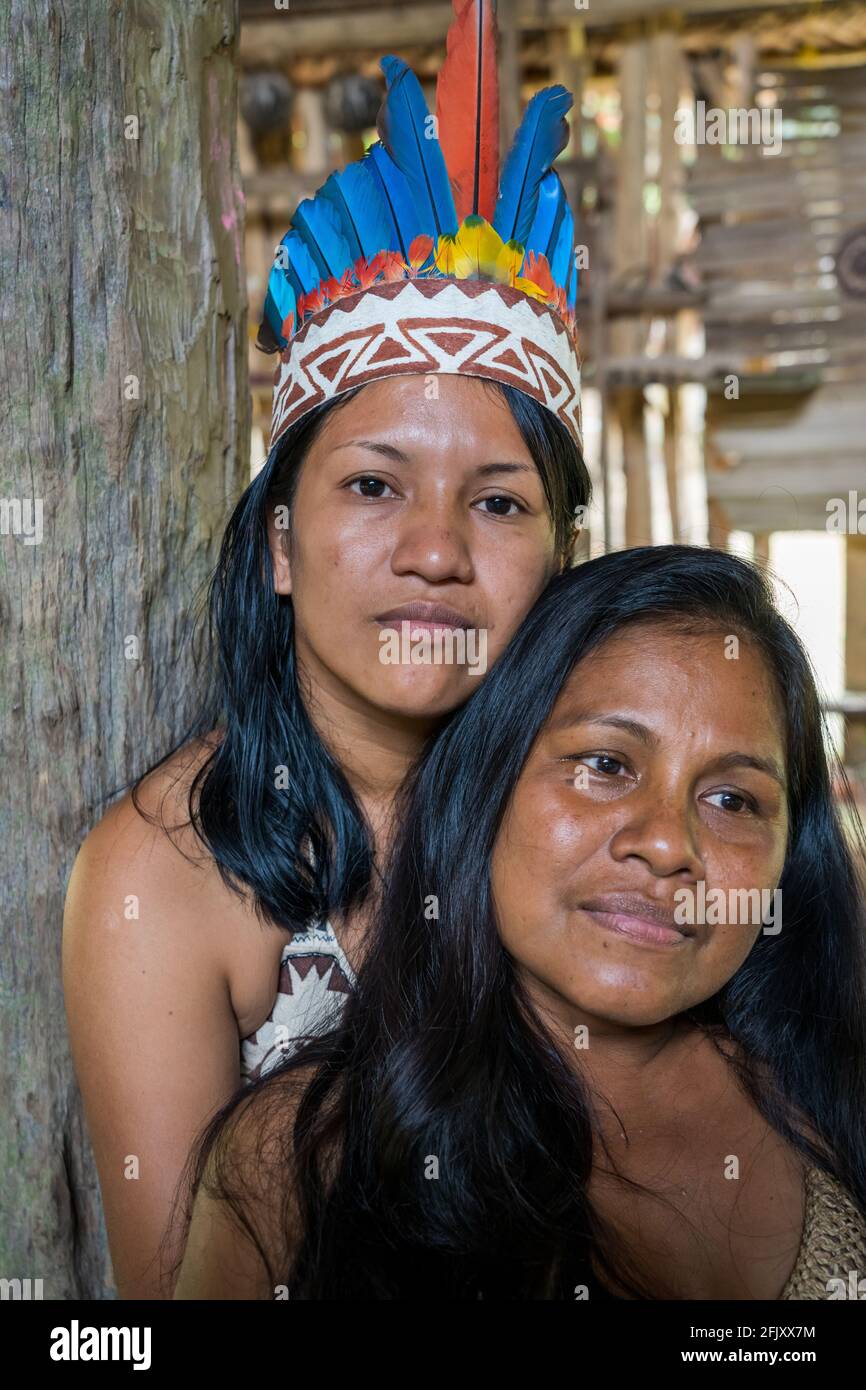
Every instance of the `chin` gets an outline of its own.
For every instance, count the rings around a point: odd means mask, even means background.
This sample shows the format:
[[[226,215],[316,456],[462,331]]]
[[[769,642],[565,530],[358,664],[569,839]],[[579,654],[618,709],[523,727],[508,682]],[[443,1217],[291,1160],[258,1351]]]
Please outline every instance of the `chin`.
[[[444,716],[459,708],[473,693],[478,678],[467,678],[465,674],[456,672],[454,668],[394,668],[394,672],[377,681],[368,698],[380,708],[412,718],[426,719]]]
[[[692,999],[684,1000],[664,989],[648,987],[637,981],[623,978],[616,983],[599,981],[576,988],[564,980],[561,987],[548,978],[546,992],[553,990],[567,1010],[574,1010],[576,1021],[593,1020],[599,1023],[622,1027],[639,1028],[655,1026],[677,1015],[694,1003]],[[589,1023],[591,1051],[592,1022]]]

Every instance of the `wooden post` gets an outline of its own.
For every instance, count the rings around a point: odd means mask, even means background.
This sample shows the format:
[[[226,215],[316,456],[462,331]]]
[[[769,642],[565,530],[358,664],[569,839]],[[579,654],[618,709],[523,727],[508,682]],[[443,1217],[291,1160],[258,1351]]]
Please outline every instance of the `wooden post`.
[[[646,146],[646,118],[648,66],[648,44],[642,33],[626,38],[620,58],[619,77],[622,111],[622,135],[617,164],[612,278],[617,283],[645,280],[649,272],[647,227],[643,201]],[[649,475],[643,425],[643,392],[641,387],[619,386],[613,394],[622,430],[626,487],[625,541],[627,546],[650,544],[652,539]],[[646,320],[639,317],[627,322],[615,322],[609,333],[614,366],[617,357],[643,352]]]
[[[591,312],[590,340],[594,370],[593,381],[599,396],[600,427],[599,444],[599,464],[602,492],[604,553],[612,549],[612,512],[610,478],[609,419],[613,404],[607,378],[608,339],[607,295],[608,291],[607,240],[602,227],[602,235],[598,238],[589,271],[589,285]],[[608,226],[610,219],[605,213],[603,220]]]
[[[520,37],[518,25],[518,0],[498,0],[498,23],[500,35],[499,53],[501,150],[509,149],[522,116],[520,51]]]
[[[659,114],[659,213],[655,220],[654,281],[661,286],[668,282],[677,255],[680,203],[684,179],[680,145],[676,142],[676,113],[679,103],[682,62],[679,35],[671,28],[665,27],[654,33],[651,40],[651,64]],[[679,489],[678,458],[679,390],[673,381],[667,388],[668,406],[664,421],[664,449],[666,488],[673,540],[680,541],[682,534]],[[666,338],[676,352],[678,314],[665,316]]]
[[[551,29],[548,38],[551,61],[552,82],[563,85],[573,94],[574,104],[569,117],[571,138],[563,154],[564,158],[580,158],[582,150],[582,112],[583,92],[588,70],[585,26],[577,18],[564,30]],[[577,188],[567,187],[570,199],[574,200]]]
[[[644,400],[642,388],[622,387],[615,392],[616,405],[622,432],[623,454],[626,483],[625,547],[652,545],[651,498],[644,424]]]
[[[850,535],[846,537],[846,606],[845,629],[845,690],[856,693],[866,693],[866,536]],[[866,720],[851,721],[846,726],[845,760],[851,766],[866,766]]]
[[[0,261],[8,270],[0,362],[7,425],[0,464],[0,498],[39,527],[1,532],[3,660],[0,664],[0,835],[4,855],[2,951],[5,973],[0,1028],[3,1067],[0,1276],[40,1276],[45,1300],[101,1300],[113,1292],[98,1183],[67,1042],[61,975],[61,927],[66,884],[79,844],[123,786],[182,739],[202,705],[189,637],[199,591],[214,568],[227,514],[246,482],[250,462],[242,198],[236,154],[238,12],[233,0],[69,7],[61,14],[24,0],[0,8],[0,48],[6,54],[0,136],[3,158]],[[138,930],[119,901],[116,930]]]
[[[330,163],[329,156],[328,125],[325,112],[324,93],[322,89],[309,87],[298,90],[295,101],[295,113],[305,136],[297,163],[299,170],[313,176],[323,176]]]
[[[664,453],[667,494],[673,540],[678,543],[682,537],[682,524],[679,494],[679,474],[678,467],[680,406],[679,405],[679,389],[673,382],[667,386],[667,409],[664,419]]]
[[[729,548],[730,536],[732,530],[727,512],[721,502],[714,498],[710,498],[707,505],[708,515],[708,544],[714,548],[725,551]],[[763,563],[767,563],[767,555],[765,555]]]

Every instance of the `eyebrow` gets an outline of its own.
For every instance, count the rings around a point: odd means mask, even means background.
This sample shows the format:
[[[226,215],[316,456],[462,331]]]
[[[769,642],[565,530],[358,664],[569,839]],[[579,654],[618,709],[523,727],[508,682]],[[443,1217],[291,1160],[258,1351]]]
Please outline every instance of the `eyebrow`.
[[[379,454],[396,462],[409,464],[411,461],[408,456],[394,446],[382,441],[358,440],[351,440],[335,447],[335,451],[347,448],[363,448]]]
[[[715,765],[721,770],[726,770],[736,767],[745,767],[766,773],[772,778],[783,788],[785,787],[785,779],[781,770],[774,759],[761,757],[740,752],[732,752],[719,759]]]
[[[551,726],[554,730],[564,729],[574,724],[583,723],[601,724],[617,728],[629,733],[646,746],[653,747],[659,741],[648,727],[638,722],[625,717],[598,713],[591,711],[574,711],[553,722]]]
[[[620,729],[630,734],[647,747],[657,747],[658,739],[648,727],[639,722],[621,716],[602,714],[590,711],[577,711],[557,721],[551,726],[555,729],[564,729],[577,723],[595,723]],[[712,764],[721,772],[738,767],[746,767],[767,774],[784,789],[786,785],[785,777],[776,760],[770,757],[763,757],[739,751],[734,751],[722,756]]]
[[[336,446],[335,451],[347,448],[363,448],[387,458],[394,462],[409,465],[413,462],[412,458],[396,447],[383,441],[377,441],[358,439]],[[484,477],[501,473],[532,473],[536,471],[534,465],[516,461],[502,461],[483,464],[474,470],[477,476]]]

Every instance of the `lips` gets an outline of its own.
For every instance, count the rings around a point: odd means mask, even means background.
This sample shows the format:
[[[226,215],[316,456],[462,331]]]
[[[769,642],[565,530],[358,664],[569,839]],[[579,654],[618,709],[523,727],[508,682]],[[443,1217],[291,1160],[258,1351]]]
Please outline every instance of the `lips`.
[[[464,615],[447,605],[426,601],[417,600],[399,606],[377,616],[374,621],[384,627],[395,627],[404,622],[410,622],[414,628],[430,628],[469,629],[475,625]]]
[[[673,908],[642,895],[630,893],[603,894],[579,905],[600,927],[636,941],[651,945],[671,946],[680,945],[695,935],[694,926],[676,923]]]

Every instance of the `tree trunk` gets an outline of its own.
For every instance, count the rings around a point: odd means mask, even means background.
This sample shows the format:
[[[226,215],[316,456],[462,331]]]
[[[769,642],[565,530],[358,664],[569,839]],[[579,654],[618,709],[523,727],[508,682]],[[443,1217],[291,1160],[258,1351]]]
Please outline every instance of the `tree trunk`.
[[[66,1039],[60,965],[62,905],[70,868],[82,838],[118,790],[181,738],[197,706],[188,637],[194,602],[215,561],[226,514],[249,477],[249,414],[242,197],[236,159],[236,0],[130,0],[126,4],[12,0],[0,9],[0,150],[0,269],[4,288],[0,341],[3,398],[0,476],[0,751],[3,769],[0,816],[3,851],[0,1042],[3,1071],[0,1278],[42,1279],[45,1299],[101,1298],[114,1296],[97,1180]]]

